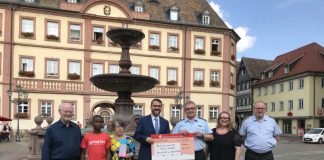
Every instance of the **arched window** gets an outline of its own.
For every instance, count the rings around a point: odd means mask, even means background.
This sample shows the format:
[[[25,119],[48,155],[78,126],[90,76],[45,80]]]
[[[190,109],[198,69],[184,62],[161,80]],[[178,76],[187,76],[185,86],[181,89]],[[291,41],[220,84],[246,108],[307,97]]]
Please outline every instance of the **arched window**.
[[[100,112],[100,116],[102,116],[104,120],[104,124],[107,124],[110,120],[111,122],[112,117],[111,113],[109,111],[105,110]]]
[[[134,7],[134,11],[137,12],[144,12],[144,5],[142,1],[139,0],[135,2]]]

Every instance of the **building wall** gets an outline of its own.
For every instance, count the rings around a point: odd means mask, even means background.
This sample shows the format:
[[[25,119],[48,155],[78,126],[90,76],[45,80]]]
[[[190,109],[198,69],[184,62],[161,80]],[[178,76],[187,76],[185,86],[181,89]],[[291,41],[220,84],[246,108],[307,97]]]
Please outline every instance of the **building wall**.
[[[71,13],[42,9],[23,8],[17,7],[13,14],[13,20],[10,14],[12,10],[6,6],[0,7],[0,16],[3,34],[0,35],[1,78],[0,89],[3,91],[0,98],[0,115],[8,115],[9,108],[8,104],[10,100],[6,92],[9,88],[10,69],[6,66],[10,66],[10,47],[9,47],[11,23],[4,23],[13,21],[13,44],[12,53],[13,57],[12,66],[12,104],[10,117],[14,118],[11,125],[16,126],[17,100],[16,86],[20,85],[29,92],[28,98],[29,112],[29,117],[20,119],[20,128],[29,129],[34,127],[33,117],[41,114],[40,105],[42,101],[51,102],[53,106],[52,111],[55,121],[59,119],[58,108],[59,104],[65,101],[70,101],[76,104],[76,115],[74,120],[83,123],[93,114],[98,114],[94,107],[104,103],[113,104],[116,98],[116,93],[105,92],[91,85],[89,79],[92,75],[91,63],[104,63],[104,73],[109,73],[109,64],[117,64],[120,58],[121,47],[113,46],[105,35],[103,45],[92,45],[92,26],[103,26],[105,34],[110,28],[123,27],[126,23],[129,28],[139,29],[146,35],[141,43],[141,47],[137,49],[131,48],[130,53],[133,66],[140,66],[142,75],[149,75],[149,66],[158,66],[160,70],[160,84],[149,91],[133,94],[134,103],[143,105],[143,114],[150,114],[150,101],[155,97],[161,98],[164,106],[163,116],[170,120],[171,114],[171,108],[174,104],[174,98],[179,91],[185,91],[188,96],[199,105],[203,106],[202,117],[208,121],[211,127],[215,126],[215,121],[209,121],[209,107],[214,106],[218,107],[218,111],[228,110],[235,114],[235,89],[230,89],[231,73],[236,74],[235,61],[229,59],[231,54],[235,55],[235,41],[230,35],[229,31],[213,28],[207,29],[194,26],[177,25],[136,21],[132,21],[129,16],[129,11],[122,10],[126,8],[111,4],[112,17],[105,17],[102,11],[103,3],[89,8],[86,12],[94,15],[83,16],[77,13]],[[46,20],[59,22],[59,41],[46,40]],[[34,19],[34,38],[22,38],[21,33],[21,18]],[[35,77],[27,77],[19,75],[22,57],[32,58],[34,63],[33,69]],[[81,43],[69,43],[69,23],[81,23]],[[81,72],[79,80],[71,80],[67,79],[68,71],[68,64],[70,60],[81,62]],[[57,59],[59,62],[59,72],[56,78],[46,76],[46,58]],[[149,50],[149,35],[152,31],[160,33],[161,49],[156,51]],[[179,52],[169,52],[167,46],[168,41],[167,36],[172,33],[178,35]],[[195,36],[205,37],[205,55],[194,54]],[[221,56],[211,56],[211,38],[219,38],[221,42]],[[195,68],[204,70],[204,86],[193,86]],[[167,71],[168,67],[177,69],[177,85],[167,85]],[[210,70],[219,70],[220,87],[210,87]],[[235,77],[231,83],[235,85]],[[7,73],[4,77],[2,73]]]

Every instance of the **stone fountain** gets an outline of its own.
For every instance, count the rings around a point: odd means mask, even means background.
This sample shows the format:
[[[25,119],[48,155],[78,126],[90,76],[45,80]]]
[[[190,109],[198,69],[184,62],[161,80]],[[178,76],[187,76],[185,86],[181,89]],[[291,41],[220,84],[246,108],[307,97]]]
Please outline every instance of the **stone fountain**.
[[[133,110],[134,102],[131,98],[132,93],[146,91],[152,89],[159,82],[157,79],[147,76],[131,74],[129,69],[132,65],[130,58],[129,50],[131,46],[141,41],[145,36],[143,32],[137,30],[125,28],[116,28],[108,31],[106,35],[115,43],[120,45],[122,49],[121,56],[119,61],[119,65],[121,69],[119,73],[115,74],[102,74],[91,77],[90,80],[95,86],[99,88],[107,91],[116,92],[118,96],[114,103],[115,109],[115,117],[113,118],[124,120],[128,125],[125,131],[129,133],[133,132],[134,128],[129,125],[134,125],[132,121],[136,121],[136,117],[133,116]]]

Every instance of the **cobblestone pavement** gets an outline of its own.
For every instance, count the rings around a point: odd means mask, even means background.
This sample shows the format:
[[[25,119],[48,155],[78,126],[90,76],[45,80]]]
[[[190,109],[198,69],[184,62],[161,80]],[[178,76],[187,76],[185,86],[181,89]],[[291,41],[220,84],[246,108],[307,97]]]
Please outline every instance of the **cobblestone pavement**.
[[[24,139],[23,138],[21,142],[17,142],[14,140],[13,139],[10,141],[9,142],[5,141],[0,142],[0,160],[25,160],[28,154],[29,153],[28,148],[27,138]]]
[[[300,141],[298,138],[294,137],[282,137],[279,143],[276,147],[273,152],[274,154],[275,160],[324,160],[324,144],[306,144]],[[25,160],[28,155],[29,151],[28,150],[28,144],[27,142],[28,138],[24,138],[21,142],[14,142],[16,141],[12,140],[9,142],[0,142],[0,160]],[[244,146],[243,148],[242,146],[241,159],[242,160],[244,160],[245,150]]]

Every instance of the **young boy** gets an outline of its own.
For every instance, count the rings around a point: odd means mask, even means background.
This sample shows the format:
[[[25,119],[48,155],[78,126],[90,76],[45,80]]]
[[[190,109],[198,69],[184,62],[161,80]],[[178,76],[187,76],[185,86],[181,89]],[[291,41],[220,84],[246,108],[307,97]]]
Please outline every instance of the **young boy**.
[[[91,160],[109,160],[110,156],[111,138],[105,133],[101,132],[101,128],[102,128],[104,123],[103,119],[100,115],[96,115],[92,117],[92,121],[91,123],[93,127],[93,131],[91,132],[86,133],[81,143],[82,153],[81,158],[83,159],[81,160],[85,160],[86,152],[88,153],[88,159]]]

